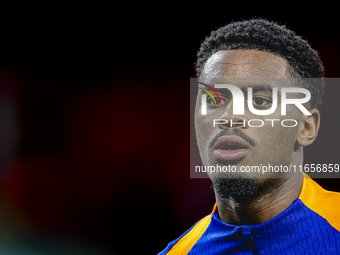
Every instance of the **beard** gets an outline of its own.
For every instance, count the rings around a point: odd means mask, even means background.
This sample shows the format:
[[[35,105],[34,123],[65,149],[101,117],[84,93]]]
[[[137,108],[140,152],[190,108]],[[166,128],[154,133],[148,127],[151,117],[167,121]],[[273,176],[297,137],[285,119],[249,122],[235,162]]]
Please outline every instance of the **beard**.
[[[267,194],[275,188],[279,182],[279,179],[274,179],[272,178],[264,180],[263,178],[261,182],[254,178],[245,178],[233,177],[229,178],[217,176],[212,179],[213,187],[215,194],[219,195],[223,199],[231,199],[238,203],[243,204],[248,203],[254,200]]]

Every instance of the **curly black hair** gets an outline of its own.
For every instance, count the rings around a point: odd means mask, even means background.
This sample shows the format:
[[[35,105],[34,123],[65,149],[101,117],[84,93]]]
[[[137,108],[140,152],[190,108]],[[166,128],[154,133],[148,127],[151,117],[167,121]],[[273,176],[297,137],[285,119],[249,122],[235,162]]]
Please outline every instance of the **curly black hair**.
[[[200,77],[201,73],[208,58],[218,51],[236,49],[254,49],[262,51],[270,52],[287,60],[288,64],[300,78],[317,78],[315,79],[307,79],[309,83],[305,85],[312,94],[311,103],[311,108],[318,108],[321,102],[321,98],[324,87],[324,67],[316,51],[312,49],[308,42],[290,30],[284,25],[280,25],[276,23],[262,19],[252,19],[232,23],[220,28],[210,33],[212,34],[204,40],[197,54],[197,60],[195,64],[197,77]]]

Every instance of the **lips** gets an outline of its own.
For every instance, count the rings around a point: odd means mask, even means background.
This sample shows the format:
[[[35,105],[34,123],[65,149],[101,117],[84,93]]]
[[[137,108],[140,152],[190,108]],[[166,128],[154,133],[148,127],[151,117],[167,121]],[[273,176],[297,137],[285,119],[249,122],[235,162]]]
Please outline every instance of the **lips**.
[[[237,136],[221,136],[217,141],[215,147],[214,153],[216,157],[217,158],[224,161],[233,161],[238,160],[246,156],[249,151],[249,148],[247,143],[241,138]]]

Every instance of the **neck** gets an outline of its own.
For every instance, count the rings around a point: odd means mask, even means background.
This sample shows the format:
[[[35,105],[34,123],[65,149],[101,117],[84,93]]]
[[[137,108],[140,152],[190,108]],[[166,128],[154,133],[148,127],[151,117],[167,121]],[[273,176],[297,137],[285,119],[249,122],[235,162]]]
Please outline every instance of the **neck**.
[[[216,193],[216,199],[219,218],[226,223],[234,225],[253,225],[260,224],[276,216],[289,207],[298,197],[301,190],[303,178],[301,173],[296,173],[293,177],[279,179],[275,186],[248,202],[240,204],[232,198],[222,198]]]

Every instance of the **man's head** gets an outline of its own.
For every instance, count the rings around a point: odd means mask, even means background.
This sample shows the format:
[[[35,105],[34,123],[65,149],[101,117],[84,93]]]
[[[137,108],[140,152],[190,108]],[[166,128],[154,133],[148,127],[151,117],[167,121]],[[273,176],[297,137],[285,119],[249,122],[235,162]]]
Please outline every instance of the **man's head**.
[[[264,20],[251,20],[230,24],[213,32],[201,45],[196,64],[197,75],[200,82],[211,85],[222,83],[232,84],[240,88],[247,99],[247,87],[253,87],[252,103],[255,109],[262,110],[271,109],[273,98],[272,88],[278,88],[278,107],[272,114],[261,116],[253,114],[246,105],[244,115],[233,115],[232,94],[226,90],[219,93],[223,106],[217,107],[207,99],[207,115],[202,115],[200,111],[202,90],[200,90],[197,100],[195,115],[196,134],[201,157],[203,164],[207,166],[219,165],[224,166],[232,165],[237,167],[237,171],[232,173],[213,174],[209,176],[212,180],[216,191],[222,197],[232,196],[237,200],[250,200],[260,192],[270,186],[275,187],[280,177],[289,178],[293,176],[292,172],[286,172],[282,171],[261,175],[259,180],[259,173],[249,172],[241,172],[241,166],[258,166],[262,165],[285,166],[302,164],[303,151],[302,147],[310,144],[315,140],[319,126],[319,113],[317,109],[320,103],[323,89],[323,66],[317,54],[306,42],[284,27]],[[299,87],[306,87],[311,93],[311,101],[305,105],[312,115],[305,115],[298,109],[292,105],[287,105],[287,115],[281,116],[280,92],[282,87]],[[261,127],[252,127],[248,124],[242,125],[219,124],[213,127],[213,119],[224,119],[234,123],[238,121],[246,123],[253,118],[267,123]],[[286,127],[280,124],[285,119],[291,119],[296,120],[298,124],[294,127]],[[316,78],[300,83],[297,78]],[[299,98],[300,94],[291,94],[295,98]],[[267,119],[277,120],[271,122]]]

